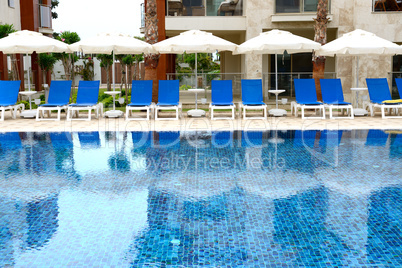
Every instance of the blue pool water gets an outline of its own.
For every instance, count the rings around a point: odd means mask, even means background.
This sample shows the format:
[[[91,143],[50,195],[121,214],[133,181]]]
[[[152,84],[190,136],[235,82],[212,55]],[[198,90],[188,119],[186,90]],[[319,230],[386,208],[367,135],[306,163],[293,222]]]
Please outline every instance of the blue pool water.
[[[402,133],[376,130],[349,131],[185,132],[110,132],[46,133],[0,133],[0,267],[402,267]]]

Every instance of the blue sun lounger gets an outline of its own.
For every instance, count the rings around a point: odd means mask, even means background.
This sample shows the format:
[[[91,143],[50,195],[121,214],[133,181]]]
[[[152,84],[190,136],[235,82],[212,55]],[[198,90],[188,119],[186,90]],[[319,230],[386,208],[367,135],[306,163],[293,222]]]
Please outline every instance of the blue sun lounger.
[[[159,80],[158,95],[158,102],[155,108],[155,120],[178,120],[181,115],[182,104],[179,101],[179,80]],[[158,111],[163,110],[175,110],[177,115],[173,118],[162,118],[158,117]]]
[[[399,99],[402,99],[402,78],[396,78],[395,80],[397,87],[399,95]]]
[[[12,117],[14,119],[16,118],[16,114],[18,109],[23,110],[25,108],[23,104],[16,104],[18,97],[21,81],[2,81],[1,79],[0,84],[0,110],[1,112],[0,121],[4,121],[5,113],[6,109],[11,111]]]
[[[297,118],[297,112],[300,107],[302,114],[302,119],[325,119],[325,108],[323,103],[317,101],[316,89],[315,84],[315,79],[295,79],[294,82],[295,88],[296,102],[292,102],[292,110]],[[318,109],[322,112],[322,116],[315,116],[305,117],[305,109]]]
[[[232,80],[211,80],[211,103],[209,107],[211,120],[222,119],[235,119],[235,106],[233,103]],[[231,117],[214,117],[214,110],[222,110],[224,109],[229,109],[233,112]]]
[[[126,106],[126,120],[149,120],[151,115],[150,111],[154,106],[152,102],[153,80],[132,80],[131,97],[131,103]],[[147,114],[145,118],[141,117],[131,117],[134,110],[146,110]]]
[[[63,108],[66,112],[68,107],[70,97],[72,81],[68,80],[69,81],[52,81],[50,86],[48,99],[48,103],[40,105],[37,110],[36,119],[37,121],[44,120],[55,120],[60,121],[61,111]],[[55,110],[58,112],[56,119],[51,117],[51,111]],[[48,114],[48,118],[44,118],[44,113],[46,110]]]
[[[242,79],[241,81],[242,101],[239,106],[239,111],[243,113],[243,119],[267,119],[267,105],[263,101],[263,94],[262,79]],[[263,110],[263,117],[246,117],[246,110]]]
[[[344,117],[333,117],[333,109],[342,109],[342,115],[345,108],[347,110],[348,118],[354,119],[353,108],[352,104],[344,101],[344,97],[342,87],[341,81],[338,77],[338,79],[320,79],[321,90],[324,106],[328,108],[329,110],[330,119],[346,118]]]
[[[67,117],[67,121],[76,120],[86,120],[91,121],[92,110],[94,110],[96,118],[103,114],[103,106],[98,102],[99,94],[100,81],[79,81],[77,96],[76,103],[71,104],[68,106]],[[88,118],[79,118],[79,110],[88,110]],[[77,118],[73,118],[75,114]]]
[[[399,103],[386,103],[383,101],[392,101],[392,99],[388,83],[386,78],[366,78],[366,83],[368,88],[370,99],[369,109],[370,109],[371,116],[374,116],[374,108],[381,108],[382,119],[391,118],[401,118],[401,116],[397,116],[398,109],[402,109],[402,101]],[[392,109],[396,110],[395,111],[395,116],[390,115],[385,117],[385,109],[389,109],[391,115]]]

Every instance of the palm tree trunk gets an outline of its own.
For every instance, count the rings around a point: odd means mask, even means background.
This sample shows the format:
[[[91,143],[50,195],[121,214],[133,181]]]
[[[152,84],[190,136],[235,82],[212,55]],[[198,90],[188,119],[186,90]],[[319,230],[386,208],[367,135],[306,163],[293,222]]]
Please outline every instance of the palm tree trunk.
[[[147,0],[146,6],[145,25],[145,41],[151,44],[158,42],[158,26],[157,11],[157,7],[156,0]],[[145,57],[145,75],[144,80],[153,80],[153,90],[152,101],[157,103],[158,99],[158,89],[157,68],[159,60],[159,54],[150,54]]]
[[[326,44],[327,40],[327,22],[328,24],[327,12],[328,0],[318,0],[317,11],[317,17],[315,20],[315,25],[314,27],[315,31],[315,35],[314,40],[322,45]],[[320,79],[324,78],[325,64],[325,57],[321,56],[317,56],[313,53],[313,77],[315,81],[317,96],[318,101],[322,101],[322,97],[320,85],[319,80]]]

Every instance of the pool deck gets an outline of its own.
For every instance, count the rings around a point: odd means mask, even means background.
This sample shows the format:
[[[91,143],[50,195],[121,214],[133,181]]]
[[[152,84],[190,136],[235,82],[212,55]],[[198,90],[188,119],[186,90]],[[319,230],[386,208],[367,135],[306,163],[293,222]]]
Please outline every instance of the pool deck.
[[[358,129],[402,130],[402,117],[397,119],[382,119],[380,113],[376,113],[375,117],[355,117],[355,119],[327,119],[323,120],[313,119],[308,119],[302,120],[300,116],[296,118],[288,112],[288,116],[284,117],[270,117],[266,120],[256,119],[250,119],[244,120],[237,117],[235,120],[210,120],[209,117],[194,118],[188,117],[183,111],[183,117],[179,120],[167,120],[155,121],[154,119],[147,121],[127,121],[123,118],[102,118],[98,119],[94,118],[90,121],[66,121],[63,113],[61,121],[37,121],[34,119],[21,119],[23,118],[12,119],[8,111],[4,121],[0,122],[0,132],[61,132],[66,131],[70,132],[83,131],[203,131],[234,130],[304,130],[313,129],[317,130],[328,129],[334,130],[339,129],[347,130]]]

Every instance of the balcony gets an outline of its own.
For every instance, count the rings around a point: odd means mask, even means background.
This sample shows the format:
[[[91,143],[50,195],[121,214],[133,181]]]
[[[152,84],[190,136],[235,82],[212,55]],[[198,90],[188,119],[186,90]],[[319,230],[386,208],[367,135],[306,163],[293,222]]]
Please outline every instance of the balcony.
[[[166,9],[167,11],[166,16],[243,16],[243,0],[166,0]]]
[[[39,6],[39,32],[46,34],[52,34],[53,32],[52,25],[52,21],[51,23],[52,17],[51,10],[50,6],[40,5]]]

